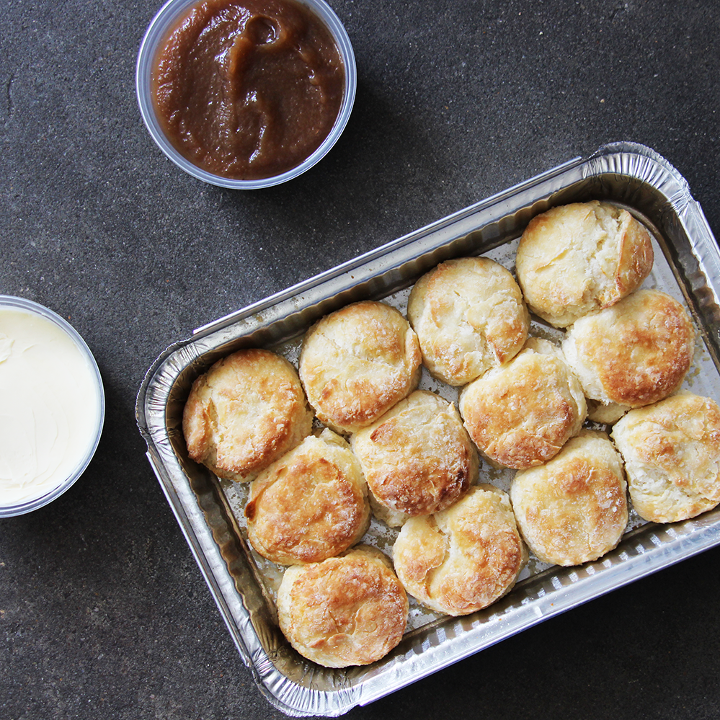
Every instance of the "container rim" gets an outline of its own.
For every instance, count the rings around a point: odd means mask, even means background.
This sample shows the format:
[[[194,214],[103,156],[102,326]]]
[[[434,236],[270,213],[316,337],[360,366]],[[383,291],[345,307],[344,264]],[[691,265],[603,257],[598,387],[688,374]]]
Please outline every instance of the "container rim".
[[[265,615],[267,597],[255,587],[254,568],[216,484],[206,472],[191,477],[173,443],[168,422],[179,406],[178,382],[184,393],[204,358],[212,361],[239,340],[254,335],[262,345],[276,337],[289,337],[334,306],[376,295],[384,288],[405,287],[409,277],[418,278],[429,263],[468,252],[465,240],[475,249],[490,250],[512,229],[506,221],[515,215],[518,228],[547,207],[577,198],[607,198],[630,208],[659,232],[672,253],[678,287],[700,324],[711,359],[720,373],[720,290],[720,253],[711,230],[683,175],[667,160],[645,145],[624,141],[604,145],[589,156],[579,156],[329,270],[199,328],[192,336],[168,346],[148,369],[136,399],[136,423],[147,445],[147,457],[239,652],[264,697],[280,712],[297,717],[339,716],[358,706],[364,706],[552,617],[705,550],[720,545],[720,507],[696,518],[662,527],[649,523],[626,534],[620,546],[599,560],[583,566],[551,568],[520,583],[498,604],[465,618],[448,617],[407,634],[406,644],[375,665],[345,674],[298,661],[300,667],[281,666],[287,645],[276,644],[272,614]],[[270,332],[275,325],[282,326],[275,336]],[[487,226],[487,235],[473,235]]]
[[[97,390],[98,400],[97,412],[98,416],[96,433],[85,454],[71,471],[66,479],[42,495],[32,499],[8,505],[0,505],[0,518],[22,515],[45,506],[68,490],[82,475],[96,452],[103,430],[105,414],[105,398],[103,382],[95,357],[82,337],[69,322],[52,310],[34,301],[12,295],[0,295],[0,309],[10,308],[27,312],[48,320],[57,326],[67,334],[90,365]]]
[[[307,171],[324,157],[338,140],[348,122],[354,103],[357,85],[357,71],[354,51],[345,27],[331,7],[323,0],[293,0],[314,12],[327,27],[336,43],[345,69],[345,84],[341,106],[334,124],[329,134],[314,152],[298,165],[280,174],[265,178],[246,180],[226,178],[198,167],[182,156],[167,138],[156,116],[151,91],[151,81],[153,62],[159,45],[178,16],[199,0],[168,0],[160,9],[151,21],[142,39],[137,57],[135,79],[137,100],[143,121],[152,138],[162,152],[175,164],[193,177],[209,184],[230,189],[247,190],[266,188],[286,182]]]

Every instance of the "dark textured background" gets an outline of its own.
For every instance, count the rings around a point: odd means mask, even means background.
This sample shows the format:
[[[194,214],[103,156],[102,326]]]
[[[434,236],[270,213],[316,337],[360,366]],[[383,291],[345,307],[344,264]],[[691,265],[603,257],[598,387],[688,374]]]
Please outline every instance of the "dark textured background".
[[[141,122],[134,95],[134,63],[142,34],[158,6],[153,2],[4,0],[0,38],[0,291],[41,302],[71,320],[93,350],[104,378],[107,400],[106,426],[97,454],[80,481],[52,505],[22,517],[0,520],[0,717],[18,720],[61,718],[277,718],[243,666],[147,461],[134,418],[134,400],[145,371],[166,345],[189,335],[194,328],[362,253],[609,141],[629,140],[646,144],[665,156],[684,174],[716,234],[720,229],[718,150],[720,146],[720,3],[713,1],[630,0],[625,2],[419,0],[411,5],[377,0],[333,0],[355,47],[359,79],[356,105],[346,131],[330,154],[306,174],[282,187],[244,193],[208,187],[177,170],[154,145]],[[720,549],[715,549],[530,630],[369,706],[351,711],[351,717],[616,718],[716,718],[720,716]]]

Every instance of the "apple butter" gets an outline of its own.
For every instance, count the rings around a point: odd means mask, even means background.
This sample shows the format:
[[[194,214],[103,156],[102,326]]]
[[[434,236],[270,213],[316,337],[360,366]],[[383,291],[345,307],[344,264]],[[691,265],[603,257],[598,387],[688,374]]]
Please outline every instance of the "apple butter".
[[[331,32],[312,11],[294,0],[205,0],[192,6],[176,23],[160,46],[153,66],[152,93],[158,117],[168,139],[187,160],[206,171],[228,178],[246,180],[271,177],[293,168],[310,156],[330,133],[340,110],[345,86],[345,69]]]

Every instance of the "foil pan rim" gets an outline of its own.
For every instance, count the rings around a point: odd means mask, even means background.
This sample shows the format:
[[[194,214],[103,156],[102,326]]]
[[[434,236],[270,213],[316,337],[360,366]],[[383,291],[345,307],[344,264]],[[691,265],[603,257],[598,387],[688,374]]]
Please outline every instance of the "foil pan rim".
[[[711,316],[710,340],[716,344],[720,325],[717,288],[711,282],[720,278],[720,254],[699,203],[693,199],[686,179],[664,158],[648,147],[627,141],[602,146],[587,158],[577,157],[337,267],[201,327],[191,337],[168,347],[148,369],[136,399],[137,425],[148,446],[148,458],[245,664],[250,668],[261,692],[273,706],[290,716],[340,716],[356,705],[365,705],[544,620],[720,543],[720,510],[672,526],[652,526],[600,560],[575,568],[552,569],[518,586],[518,590],[485,611],[463,618],[449,618],[428,632],[419,650],[416,642],[354,683],[339,673],[336,686],[328,690],[314,688],[312,679],[302,685],[283,675],[263,646],[254,621],[259,610],[237,592],[237,582],[228,569],[228,540],[209,526],[169,439],[166,419],[170,397],[179,373],[246,333],[258,332],[278,318],[347,291],[358,281],[369,282],[381,272],[390,273],[386,265],[409,263],[417,246],[429,256],[455,241],[476,222],[520,208],[542,204],[572,184],[606,175],[636,179],[660,195],[660,215],[667,214],[691,239],[692,263],[698,265],[689,293]]]

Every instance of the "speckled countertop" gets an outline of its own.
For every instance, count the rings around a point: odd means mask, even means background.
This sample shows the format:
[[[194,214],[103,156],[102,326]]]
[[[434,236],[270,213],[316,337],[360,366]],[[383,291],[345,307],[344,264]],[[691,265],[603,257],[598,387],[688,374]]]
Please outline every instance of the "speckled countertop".
[[[630,140],[650,146],[680,169],[716,234],[720,231],[719,175],[720,125],[720,5],[714,0],[601,2],[440,0],[403,5],[375,0],[337,0],[331,3],[348,30],[357,56],[358,88],[355,109],[343,136],[325,160],[289,184],[261,191],[235,192],[204,185],[179,171],[156,148],[141,122],[134,93],[134,63],[141,38],[158,5],[129,1],[92,3],[7,0],[0,39],[0,292],[39,301],[72,321],[94,352],[104,379],[107,403],[106,425],[97,453],[81,479],[55,503],[25,516],[0,520],[0,716],[9,720],[62,718],[261,719],[282,717],[260,694],[239,657],[144,454],[145,446],[135,425],[134,401],[144,373],[161,350],[198,327],[610,141]],[[663,718],[696,720],[720,717],[719,547],[531,629],[365,708],[352,710],[350,717]]]

